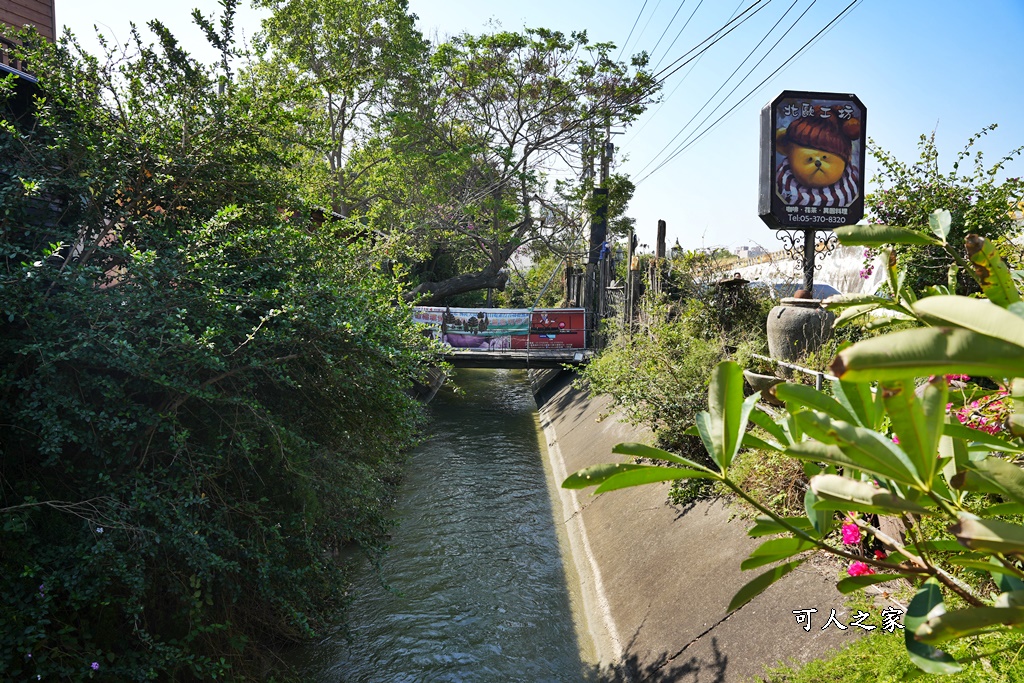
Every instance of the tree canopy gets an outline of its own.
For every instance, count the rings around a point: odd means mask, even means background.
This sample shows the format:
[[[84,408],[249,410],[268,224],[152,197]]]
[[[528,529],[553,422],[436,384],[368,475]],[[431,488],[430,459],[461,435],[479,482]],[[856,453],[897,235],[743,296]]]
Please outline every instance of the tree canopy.
[[[298,145],[310,153],[302,177],[319,188],[308,195],[328,197],[336,214],[359,221],[358,229],[374,234],[383,257],[402,265],[407,278],[406,298],[424,303],[438,302],[464,292],[505,286],[507,262],[515,252],[560,232],[579,234],[590,167],[603,141],[606,125],[632,122],[655,97],[659,85],[647,70],[645,54],[627,64],[611,59],[612,44],[590,42],[585,33],[565,34],[544,29],[457,36],[439,45],[428,46],[415,30],[405,3],[396,1],[264,0],[264,5],[276,8],[260,43],[270,48],[254,77],[290,81],[291,108],[309,113],[293,130]],[[616,205],[624,208],[623,192],[618,192]],[[629,184],[616,184],[628,197]],[[542,212],[551,217],[545,223],[537,219]]]

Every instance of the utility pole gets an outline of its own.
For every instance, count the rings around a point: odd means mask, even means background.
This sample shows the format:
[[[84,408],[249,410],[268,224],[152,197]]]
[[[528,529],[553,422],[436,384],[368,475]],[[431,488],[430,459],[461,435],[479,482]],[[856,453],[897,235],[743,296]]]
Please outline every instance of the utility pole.
[[[606,123],[605,139],[601,147],[599,186],[593,188],[591,194],[592,208],[589,250],[586,268],[584,292],[584,306],[589,324],[587,346],[592,348],[600,345],[596,333],[599,322],[604,316],[606,307],[605,294],[608,261],[605,246],[607,238],[607,224],[608,194],[607,183],[614,146],[610,140],[610,123]],[[584,168],[590,165],[589,158]]]

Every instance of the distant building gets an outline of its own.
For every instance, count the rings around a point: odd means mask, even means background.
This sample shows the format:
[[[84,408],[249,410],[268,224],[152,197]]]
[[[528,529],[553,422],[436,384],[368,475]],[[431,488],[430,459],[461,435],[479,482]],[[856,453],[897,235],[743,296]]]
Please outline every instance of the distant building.
[[[0,78],[12,74],[18,77],[15,86],[14,96],[8,99],[1,113],[6,117],[16,120],[20,120],[30,113],[32,94],[37,84],[37,75],[32,70],[31,65],[16,57],[13,52],[17,45],[13,38],[14,32],[27,25],[33,25],[40,35],[51,41],[55,40],[56,30],[54,0],[0,0]]]
[[[27,25],[33,25],[39,33],[51,41],[55,41],[56,31],[54,0],[0,0],[0,23],[17,29]],[[0,33],[4,32],[0,28]]]
[[[744,259],[753,258],[762,256],[768,253],[765,249],[759,246],[742,246],[738,248],[734,252],[739,258]]]

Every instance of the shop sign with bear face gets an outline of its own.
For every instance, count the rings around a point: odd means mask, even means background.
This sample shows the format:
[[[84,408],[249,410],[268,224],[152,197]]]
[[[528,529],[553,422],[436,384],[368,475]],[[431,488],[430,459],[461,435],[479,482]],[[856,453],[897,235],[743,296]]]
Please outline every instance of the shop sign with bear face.
[[[856,223],[863,217],[866,126],[866,109],[855,95],[847,94],[795,91],[784,91],[761,111],[761,159],[758,213],[768,226],[777,229],[827,229]]]

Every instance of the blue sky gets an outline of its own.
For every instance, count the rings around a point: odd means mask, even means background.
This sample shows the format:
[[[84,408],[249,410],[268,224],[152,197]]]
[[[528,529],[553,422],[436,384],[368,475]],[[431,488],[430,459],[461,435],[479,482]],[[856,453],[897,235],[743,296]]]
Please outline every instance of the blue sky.
[[[1024,143],[1024,94],[1019,73],[1024,61],[1024,0],[861,0],[818,41],[812,38],[849,5],[851,0],[771,0],[750,19],[664,83],[665,101],[648,112],[623,135],[617,135],[618,169],[640,181],[629,212],[636,220],[641,242],[653,244],[658,218],[667,220],[669,246],[677,239],[687,248],[759,244],[774,250],[779,243],[757,216],[759,109],[784,89],[855,93],[867,107],[867,133],[878,145],[906,161],[916,159],[918,136],[935,131],[945,171],[969,137],[991,122],[1000,126],[979,145],[989,162]],[[755,0],[636,0],[613,2],[606,0],[409,0],[422,32],[431,40],[466,31],[481,33],[498,22],[502,28],[545,27],[566,31],[585,29],[592,41],[611,41],[631,53],[646,50],[661,69],[702,42]],[[85,40],[96,22],[103,33],[126,39],[129,20],[141,24],[156,15],[197,52],[203,40],[190,21],[189,8],[198,7],[208,14],[217,8],[216,0],[177,0],[160,4],[121,0],[56,0],[56,18]],[[238,22],[248,36],[258,30],[259,14],[245,8]],[[757,89],[759,84],[809,41],[813,42],[790,65]],[[651,173],[679,143],[689,139],[683,152]],[[1024,175],[1024,159],[1008,166],[1009,175]],[[875,166],[868,160],[868,191]],[[803,12],[803,18],[781,37]],[[726,113],[714,128],[704,130]]]

